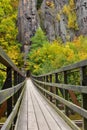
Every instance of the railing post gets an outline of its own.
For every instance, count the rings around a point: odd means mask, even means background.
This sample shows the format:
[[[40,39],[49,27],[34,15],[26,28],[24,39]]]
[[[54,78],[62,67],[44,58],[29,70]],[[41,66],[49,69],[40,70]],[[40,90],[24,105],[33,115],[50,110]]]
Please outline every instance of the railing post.
[[[45,83],[45,75],[43,78],[44,82]],[[43,86],[45,90],[45,84]],[[45,97],[45,92],[43,92],[43,93]]]
[[[87,86],[87,80],[86,67],[82,67],[84,68],[80,68],[80,79],[81,77],[80,81],[81,79],[81,85]],[[87,110],[87,94],[82,94],[82,107]],[[85,118],[83,118],[83,129],[86,130],[87,130],[87,119]]]
[[[18,84],[18,75],[16,71],[14,71],[14,86]],[[14,96],[14,105],[15,105],[18,98],[18,94],[16,93]]]
[[[20,82],[20,76],[18,72],[17,76],[18,74],[18,85]]]
[[[63,89],[65,90],[63,90],[64,99],[67,100],[68,100],[68,90]],[[67,73],[68,72],[64,71],[64,84],[67,84]],[[69,110],[67,106],[64,106],[65,113],[68,117],[68,112]]]
[[[46,77],[46,82],[48,82],[48,74]],[[46,90],[48,90],[48,86],[47,85],[45,86]],[[47,99],[48,98],[48,94],[46,94]]]
[[[14,73],[14,86],[18,84],[18,74],[15,70]],[[16,103],[18,98],[18,93],[15,93],[14,96],[14,107]],[[16,123],[17,115],[14,119],[14,125]]]
[[[59,83],[58,77],[58,73],[55,73],[55,83]],[[58,95],[58,88],[56,86],[56,95]],[[56,106],[58,106],[58,100],[56,100]]]
[[[12,86],[12,68],[8,67],[7,68],[7,88],[13,87]],[[8,99],[7,102],[7,118],[9,116],[12,111],[12,97]]]
[[[52,83],[52,73],[50,76],[50,83]],[[52,92],[52,86],[50,86],[50,92]],[[50,96],[50,100],[52,103],[52,96]]]

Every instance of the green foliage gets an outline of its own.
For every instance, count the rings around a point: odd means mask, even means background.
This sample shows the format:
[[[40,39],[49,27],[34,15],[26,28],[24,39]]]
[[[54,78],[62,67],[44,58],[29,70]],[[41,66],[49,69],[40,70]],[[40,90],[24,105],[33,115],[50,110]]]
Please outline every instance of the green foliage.
[[[31,40],[32,44],[31,47],[32,51],[34,49],[35,50],[36,48],[36,50],[41,47],[42,47],[44,43],[47,43],[47,38],[41,28],[39,27],[36,32],[35,34],[36,35],[32,37]]]
[[[5,50],[8,55],[17,66],[21,67],[21,62],[23,65],[22,60],[23,62],[22,58],[22,54],[20,52],[20,45],[16,39],[16,38],[18,31],[16,24],[17,20],[17,16],[18,4],[18,0],[0,0],[0,47],[1,47]],[[3,78],[3,74],[1,70],[0,73],[0,85],[2,85],[2,83],[5,78],[4,76]],[[1,69],[1,65],[0,67]],[[3,69],[3,66],[2,67]]]
[[[68,22],[67,21],[68,28],[76,30],[80,29],[78,27],[77,21],[77,17],[75,7],[75,1],[73,0],[69,0],[69,3],[64,6],[63,9],[63,13],[67,16]]]
[[[20,53],[20,45],[16,39],[17,33],[18,33],[18,29],[16,25],[17,17],[18,4],[18,0],[1,0],[0,3],[0,45],[6,52],[10,57],[16,65],[19,65],[19,61],[20,63],[22,59],[22,55]],[[12,52],[13,50],[13,54]]]
[[[2,88],[4,81],[6,77],[6,72],[2,70],[6,70],[6,67],[1,64],[0,65],[0,90]]]
[[[65,44],[58,43],[60,42],[56,40],[50,44],[51,43],[47,43],[43,45],[44,46],[36,50],[31,51],[31,52],[29,56],[29,68],[33,74],[38,74],[36,75],[46,73],[67,65],[70,64],[77,62],[81,60],[87,59],[87,37],[80,36],[80,37],[74,39],[74,41],[70,42],[68,42]]]

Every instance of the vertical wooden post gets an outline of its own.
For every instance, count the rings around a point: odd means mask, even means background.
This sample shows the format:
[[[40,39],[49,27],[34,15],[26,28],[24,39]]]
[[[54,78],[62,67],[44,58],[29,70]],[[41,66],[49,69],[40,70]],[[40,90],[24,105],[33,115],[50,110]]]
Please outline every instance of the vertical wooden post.
[[[44,82],[46,82],[46,75],[44,78]],[[46,89],[46,85],[44,85],[44,89]],[[45,98],[46,96],[46,92],[44,92]]]
[[[19,83],[21,83],[21,75],[19,73]]]
[[[80,76],[81,80],[80,78],[81,82],[81,85],[87,86],[87,78],[86,71],[86,67],[82,67],[84,68],[80,68]],[[82,106],[86,111],[87,109],[87,94],[84,94],[83,92],[82,97]],[[83,118],[83,129],[86,130],[87,130],[87,119],[85,118]]]
[[[48,74],[46,77],[46,82],[48,82]],[[46,90],[48,90],[48,86],[46,85],[45,89],[46,87]],[[46,94],[47,99],[48,98],[48,94]]]
[[[14,85],[17,85],[18,83],[18,78],[17,73],[18,72],[14,71]]]
[[[55,83],[59,83],[58,77],[58,73],[55,73]],[[56,95],[58,95],[58,88],[56,86]],[[56,106],[58,106],[58,100],[56,100]]]
[[[8,67],[7,68],[7,88],[13,87],[12,86],[12,68]],[[9,116],[12,111],[12,97],[8,99],[7,102],[7,118]]]
[[[21,75],[17,74],[18,78],[18,85],[20,82],[20,76]]]
[[[44,82],[44,77],[42,75],[42,82]],[[44,91],[42,89],[42,93],[44,96]],[[42,84],[43,89],[44,88],[44,84]]]
[[[18,84],[18,78],[17,73],[18,72],[14,71],[14,86]],[[14,105],[15,105],[18,98],[18,94],[16,93],[14,96]]]
[[[65,90],[64,88],[63,93],[65,100],[68,100],[68,90]],[[67,84],[67,73],[68,72],[64,71],[64,84]],[[65,114],[68,116],[69,113],[68,112],[69,110],[67,106],[64,106]]]
[[[17,79],[18,85],[20,82],[20,75],[21,74],[17,73]],[[19,97],[21,92],[21,91],[20,89],[17,93],[17,97]]]
[[[52,91],[55,95],[56,94],[56,90],[55,86],[52,86]],[[52,103],[56,104],[56,99],[52,97]],[[55,81],[55,74],[53,75],[54,77],[54,83]]]
[[[45,82],[45,75],[43,81],[44,79],[44,84]],[[45,90],[45,83],[43,87],[44,87]],[[45,97],[45,93],[44,91],[44,95]]]
[[[52,84],[52,73],[50,76],[50,81]],[[50,86],[50,92],[52,92],[52,86]],[[50,100],[52,103],[52,96],[50,96]]]
[[[18,74],[15,70],[14,73],[14,86],[18,84]],[[18,98],[18,93],[15,93],[14,96],[14,107],[16,103]],[[16,123],[17,115],[14,119],[14,125]]]

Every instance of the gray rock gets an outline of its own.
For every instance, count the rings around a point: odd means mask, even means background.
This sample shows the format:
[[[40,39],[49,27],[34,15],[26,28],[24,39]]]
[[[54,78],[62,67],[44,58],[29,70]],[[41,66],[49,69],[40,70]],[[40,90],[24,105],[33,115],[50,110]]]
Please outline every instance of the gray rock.
[[[19,4],[18,21],[18,28],[19,32],[18,37],[19,41],[21,42],[23,46],[26,45],[30,46],[31,42],[30,43],[30,38],[34,35],[38,26],[41,26],[46,32],[47,36],[49,40],[49,41],[53,41],[56,38],[61,37],[64,43],[65,42],[68,40],[73,40],[74,37],[82,34],[83,35],[87,35],[87,0],[75,0],[76,6],[74,10],[76,11],[78,27],[79,27],[79,30],[75,30],[71,28],[68,28],[67,23],[67,16],[62,13],[60,13],[60,20],[57,19],[57,13],[58,15],[60,11],[60,9],[61,11],[65,4],[68,4],[69,0],[44,0],[42,1],[40,2],[41,6],[38,12],[37,9],[37,2],[40,0],[20,0]],[[48,5],[47,6],[47,2],[54,3],[54,8],[53,8]],[[24,47],[23,50],[24,52]]]

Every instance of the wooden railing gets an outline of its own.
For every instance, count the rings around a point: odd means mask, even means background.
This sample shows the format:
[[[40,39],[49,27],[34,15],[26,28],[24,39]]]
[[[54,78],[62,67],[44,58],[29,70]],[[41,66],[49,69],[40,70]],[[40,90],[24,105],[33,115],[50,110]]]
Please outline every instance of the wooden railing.
[[[83,130],[87,130],[87,60],[83,60],[85,61],[78,62],[78,63],[67,66],[53,72],[50,72],[50,73],[38,76],[32,76],[32,80],[33,82],[42,93],[44,97],[56,110],[65,121],[75,130],[80,130],[80,128],[76,125],[81,125],[80,122],[82,123]],[[70,117],[72,113],[74,116],[78,113],[79,115],[79,121],[77,121],[76,116],[75,121],[71,121],[69,117]],[[63,112],[60,111],[61,108]]]
[[[17,115],[20,105],[23,95],[25,88],[25,77],[23,73],[19,70],[11,60],[1,48],[0,49],[0,63],[4,65],[2,66],[5,66],[6,70],[4,70],[0,68],[0,70],[5,71],[6,71],[6,79],[3,85],[4,86],[0,86],[2,89],[1,91],[0,89],[0,120],[3,116],[7,119],[5,123],[3,123],[3,125],[1,129],[2,130],[9,130],[14,127],[16,120]]]

